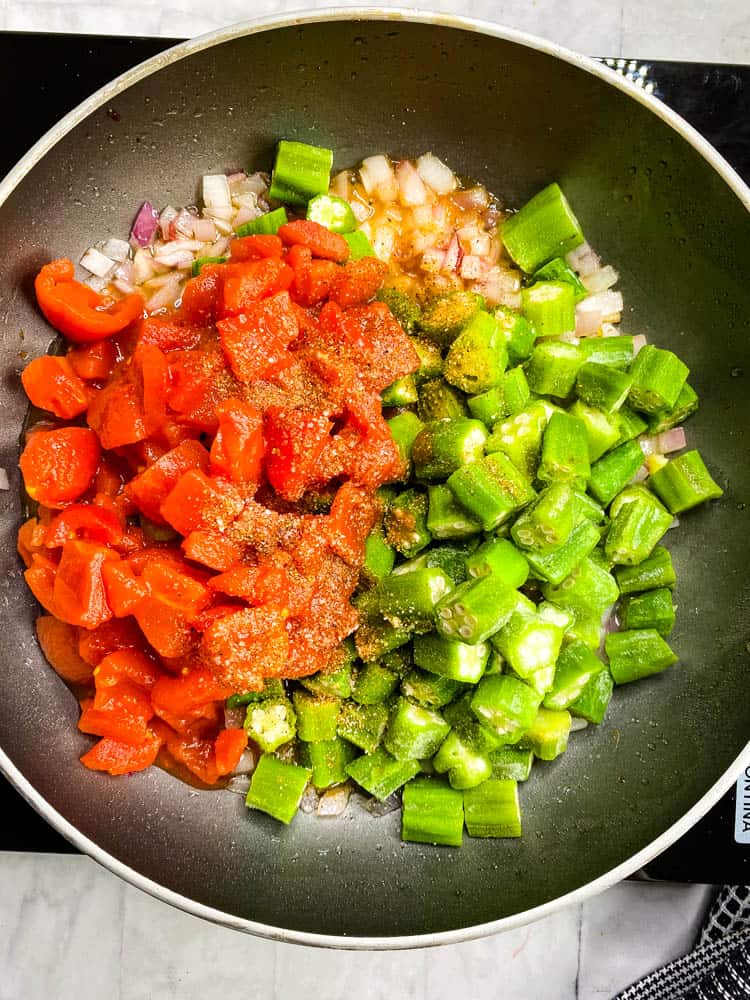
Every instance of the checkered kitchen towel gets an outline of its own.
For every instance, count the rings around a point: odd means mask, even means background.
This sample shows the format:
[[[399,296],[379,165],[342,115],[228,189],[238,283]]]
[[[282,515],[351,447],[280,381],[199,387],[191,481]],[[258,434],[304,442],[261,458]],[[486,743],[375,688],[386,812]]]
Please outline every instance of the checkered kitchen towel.
[[[750,886],[723,886],[710,911],[696,947],[692,952],[660,969],[627,988],[615,1000],[750,1000]]]

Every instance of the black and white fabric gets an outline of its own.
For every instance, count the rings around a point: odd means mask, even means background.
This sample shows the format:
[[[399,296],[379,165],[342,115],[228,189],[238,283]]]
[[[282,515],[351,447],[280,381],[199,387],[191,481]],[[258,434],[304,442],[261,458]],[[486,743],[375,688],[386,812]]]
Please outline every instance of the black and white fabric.
[[[700,935],[697,945],[692,952],[660,969],[627,988],[615,1000],[750,1000],[750,886],[724,886],[716,897]]]

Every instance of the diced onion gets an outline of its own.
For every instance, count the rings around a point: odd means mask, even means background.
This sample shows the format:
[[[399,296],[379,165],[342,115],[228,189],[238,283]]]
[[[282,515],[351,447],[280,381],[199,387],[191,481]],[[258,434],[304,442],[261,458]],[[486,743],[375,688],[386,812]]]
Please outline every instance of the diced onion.
[[[639,443],[644,455],[659,454],[667,454],[684,449],[687,443],[685,431],[683,427],[676,427],[669,430],[653,436],[640,438]]]
[[[202,195],[204,206],[208,208],[223,208],[231,206],[231,196],[229,183],[226,175],[223,174],[203,175],[202,184]]]
[[[644,462],[639,468],[630,480],[631,484],[636,484],[644,482],[648,478],[649,472],[648,466]],[[648,454],[645,451],[644,454]]]
[[[151,203],[147,201],[142,204],[137,214],[131,229],[131,240],[138,246],[144,247],[150,244],[158,227],[159,221],[159,214]]]
[[[611,323],[603,322],[601,326],[601,334],[603,338],[607,338],[611,337],[620,336],[620,332],[619,328]]]
[[[577,272],[582,279],[597,271],[601,266],[601,259],[586,241],[582,245],[571,251],[567,254],[565,258],[570,267]]]
[[[115,238],[110,238],[104,242],[101,248],[102,253],[116,262],[120,263],[124,261],[128,258],[130,250],[130,246],[128,242],[124,240]]]
[[[465,280],[475,280],[481,277],[484,269],[481,257],[474,255],[467,254],[462,257],[460,268],[460,275]]]
[[[445,253],[444,261],[441,269],[448,272],[458,271],[460,267],[463,254],[457,235],[454,234]]]
[[[635,357],[640,351],[647,343],[647,338],[643,335],[635,335],[633,338],[633,351]]]
[[[83,255],[80,262],[83,267],[91,273],[98,277],[103,278],[110,274],[115,265],[114,261],[94,247],[90,247]]]
[[[436,273],[442,270],[446,255],[445,252],[436,247],[431,247],[426,250],[422,256],[421,263],[421,269],[429,273]]]
[[[254,771],[258,761],[258,754],[256,750],[248,747],[243,753],[232,774],[235,776],[251,774]]]
[[[401,807],[401,801],[398,793],[393,793],[383,800],[372,798],[368,799],[364,804],[364,808],[375,817],[381,817],[389,814],[397,810]]]
[[[380,226],[373,235],[372,245],[376,256],[382,261],[387,262],[390,258],[394,250],[396,239],[396,235],[394,230],[387,226]]]
[[[402,160],[396,168],[396,179],[398,184],[400,200],[403,205],[410,206],[420,206],[426,203],[428,199],[428,193],[421,177],[413,165],[407,160]]]
[[[141,284],[155,276],[156,272],[152,255],[144,249],[138,249],[135,254],[133,260],[133,281],[137,284]]]
[[[318,801],[317,812],[318,816],[323,817],[333,817],[341,815],[345,810],[348,803],[351,792],[351,788],[349,784],[345,784],[326,790]]]
[[[172,225],[178,214],[178,210],[172,206],[166,206],[162,211],[159,217],[159,226],[161,233],[162,239],[167,240],[171,238],[173,232]]]
[[[257,218],[259,213],[255,210],[246,206],[242,206],[237,212],[232,219],[232,226],[235,231],[240,226]],[[204,219],[203,222],[211,224],[214,228],[214,233],[216,228],[215,224],[212,220]]]
[[[0,467],[0,490],[5,491],[9,490],[10,487],[8,474],[6,469]]]
[[[461,191],[456,191],[453,196],[453,201],[465,210],[475,210],[480,212],[485,210],[489,205],[490,201],[488,192],[484,187],[477,185],[476,187]]]
[[[331,192],[336,196],[348,201],[351,193],[351,185],[348,171],[341,171],[334,176],[331,182]]]
[[[376,155],[363,160],[359,172],[362,183],[368,194],[377,193],[383,201],[394,201],[398,194],[398,187],[391,163],[384,155]]]
[[[312,784],[308,784],[306,787],[299,804],[300,811],[304,813],[311,813],[316,811],[319,801],[319,795]]]
[[[595,303],[600,310],[603,322],[613,322],[618,321],[624,307],[622,293],[608,290],[607,290],[595,294],[588,297],[584,302]]]
[[[417,159],[417,170],[423,181],[439,195],[450,194],[457,186],[457,181],[455,176],[448,166],[431,153],[425,153]]]
[[[213,220],[204,218],[195,218],[193,222],[193,237],[198,240],[204,243],[211,243],[215,241],[217,233],[215,224]]]
[[[235,707],[224,706],[224,727],[230,729],[241,728],[244,724],[247,708],[243,704]]]
[[[177,273],[171,273],[160,287],[147,299],[145,304],[147,311],[152,312],[172,305],[180,293],[182,282],[182,276]]]
[[[611,265],[607,265],[581,278],[582,282],[588,291],[593,294],[607,290],[615,285],[619,279],[618,273]]]
[[[570,729],[570,733],[580,731],[587,728],[589,724],[587,720],[583,718],[576,717],[572,717],[571,722]]]
[[[587,337],[596,335],[603,321],[603,316],[600,304],[596,301],[596,297],[592,296],[583,300],[577,304],[575,312],[575,331],[578,337]]]

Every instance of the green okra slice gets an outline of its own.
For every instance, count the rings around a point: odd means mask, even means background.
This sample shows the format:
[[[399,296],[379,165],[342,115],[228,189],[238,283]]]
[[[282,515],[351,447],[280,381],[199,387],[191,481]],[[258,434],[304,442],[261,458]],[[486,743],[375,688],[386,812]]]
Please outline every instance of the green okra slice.
[[[464,395],[441,378],[432,378],[423,382],[418,388],[418,405],[417,410],[419,418],[424,423],[440,420],[451,420],[466,416],[468,409]]]
[[[451,728],[440,713],[425,706],[416,704],[403,697],[399,697],[392,711],[383,743],[385,747],[392,756],[400,760],[409,759],[422,759],[432,757]]]
[[[393,315],[407,334],[412,334],[421,316],[421,309],[416,300],[407,294],[393,287],[383,287],[376,294],[376,299],[386,304]]]
[[[492,769],[492,778],[516,781],[526,781],[530,775],[533,764],[534,757],[532,749],[524,749],[517,746],[505,746],[492,751],[489,756]]]
[[[407,558],[414,556],[425,548],[431,540],[431,535],[427,526],[428,500],[425,492],[415,489],[408,489],[394,498],[388,506],[383,519],[385,542]]]
[[[418,399],[418,393],[416,380],[413,374],[410,373],[397,380],[383,390],[381,394],[381,401],[384,407],[398,407],[409,406],[417,403]]]
[[[677,661],[677,657],[656,629],[639,629],[609,633],[605,640],[605,648],[609,661],[610,672],[616,684],[628,683],[660,672]]]
[[[599,672],[605,668],[603,663],[587,645],[579,641],[575,641],[562,648],[558,658],[553,685],[543,700],[543,707],[558,711],[570,708],[583,692],[588,682]]]
[[[517,607],[519,592],[505,586],[491,574],[467,581],[445,596],[436,607],[436,630],[445,638],[470,644],[482,643],[505,625]]]
[[[486,454],[501,452],[507,455],[518,469],[531,479],[535,477],[539,459],[544,431],[552,414],[558,409],[545,401],[539,400],[531,404],[522,411],[494,426],[492,433],[487,440],[485,447]]]
[[[624,489],[644,462],[644,454],[638,442],[631,440],[620,445],[600,458],[592,465],[589,480],[589,490],[598,501],[605,505],[609,504],[620,491]]]
[[[537,473],[538,479],[547,482],[585,483],[590,474],[588,440],[585,428],[582,422],[570,413],[560,411],[552,414],[544,432],[540,463]]]
[[[387,421],[390,432],[404,462],[408,464],[411,460],[411,454],[414,441],[424,426],[422,422],[417,415],[410,411],[405,411],[395,415]]]
[[[521,739],[521,745],[529,747],[538,759],[550,761],[561,755],[567,748],[572,718],[567,710],[556,711],[541,707],[531,726],[526,730]]]
[[[430,708],[439,709],[453,701],[467,686],[460,681],[414,666],[401,681],[401,691],[405,697],[412,701]]]
[[[357,784],[374,797],[381,801],[387,798],[421,771],[419,760],[397,760],[381,746],[372,753],[362,755],[351,762],[346,769],[348,774]]]
[[[575,390],[578,397],[590,405],[608,413],[613,413],[620,409],[628,397],[633,381],[628,374],[608,365],[594,362],[585,362],[579,370],[576,377]]]
[[[511,258],[527,273],[533,273],[546,263],[554,258],[563,256],[585,242],[582,230],[559,185],[552,183],[540,191],[515,214],[506,219],[501,230],[501,239]]]
[[[675,405],[690,370],[673,352],[655,347],[647,344],[639,352],[633,362],[631,369],[632,384],[629,395],[629,400],[632,407],[644,413],[651,414],[671,408]]]
[[[388,722],[389,712],[386,704],[360,705],[350,701],[345,701],[342,705],[337,722],[337,735],[367,753],[372,755],[382,741]]]
[[[587,337],[582,339],[580,343],[580,350],[586,361],[619,369],[628,369],[634,358],[633,337],[628,335],[619,335],[612,337]]]
[[[610,572],[588,556],[582,560],[569,575],[558,584],[546,583],[541,587],[544,598],[559,607],[573,610],[576,614],[581,613],[585,614],[592,613],[598,618],[617,601],[620,592],[616,580]]]
[[[589,519],[584,517],[573,529],[566,542],[552,551],[542,552],[527,550],[525,554],[533,575],[542,580],[558,585],[567,577],[571,575],[576,568],[598,546],[601,536],[600,529]]]
[[[505,306],[499,306],[494,313],[495,318],[499,323],[505,339],[509,362],[510,366],[515,366],[528,359],[532,352],[536,336],[535,331],[527,319]]]
[[[463,795],[442,780],[431,777],[421,777],[410,781],[405,788],[403,794],[402,827],[402,840],[407,841],[452,846],[461,846],[464,820]]]
[[[594,724],[600,724],[603,720],[613,692],[614,682],[609,669],[604,669],[590,678],[580,695],[569,707],[571,714]]]
[[[634,566],[619,566],[614,569],[615,577],[621,594],[625,595],[665,587],[672,588],[676,582],[676,576],[669,551],[662,546],[657,546],[646,560]]]
[[[534,281],[548,281],[565,282],[573,288],[575,302],[577,303],[590,294],[576,273],[563,258],[558,257],[551,260],[534,274]]]
[[[682,423],[699,408],[699,397],[690,384],[686,382],[682,387],[675,403],[671,409],[657,411],[649,416],[648,428],[649,434],[657,434],[662,433]]]
[[[568,397],[573,390],[578,372],[584,361],[579,345],[572,344],[551,340],[547,340],[536,345],[529,360],[526,372],[528,384],[532,392],[542,395],[563,398]]]
[[[539,281],[521,291],[523,316],[530,322],[538,337],[555,337],[575,329],[575,293],[573,287],[566,281]]]
[[[332,740],[301,744],[300,753],[303,765],[311,770],[312,778],[312,784],[318,790],[323,790],[346,781],[348,777],[346,768],[359,754],[358,749],[347,741],[336,736]]]
[[[569,413],[580,420],[584,426],[588,445],[589,460],[592,465],[603,455],[620,442],[621,438],[621,425],[618,414],[611,414],[595,408],[579,399],[570,407]]]
[[[619,507],[610,524],[605,543],[605,554],[615,564],[636,565],[648,557],[669,528],[672,522],[672,516],[653,495],[648,495],[648,491],[644,491],[630,502]]]
[[[444,365],[444,377],[446,381],[465,392],[474,394],[483,392],[500,384],[508,361],[505,339],[499,324],[489,313],[480,310],[458,335],[449,348]]]
[[[440,675],[455,682],[476,683],[483,675],[490,653],[489,645],[482,642],[471,644],[447,639],[435,633],[415,637],[413,647],[414,663],[433,674]]]
[[[432,627],[435,608],[440,599],[452,589],[452,581],[444,572],[436,568],[425,568],[402,574],[392,574],[381,581],[376,591],[377,607],[380,615],[396,627],[408,628],[413,632],[429,631]]]
[[[462,790],[474,787],[491,777],[492,771],[487,744],[482,728],[475,722],[464,722],[451,729],[432,760],[433,767],[438,774],[447,774],[451,787]]]
[[[394,548],[387,542],[382,525],[378,523],[367,538],[365,542],[365,559],[361,571],[365,579],[372,584],[376,583],[390,573],[394,567],[396,554]]]
[[[709,500],[717,499],[723,496],[723,491],[712,478],[705,465],[698,450],[690,450],[672,459],[650,476],[650,485],[673,515],[681,513]]]
[[[673,604],[671,590],[666,587],[649,590],[640,594],[628,595],[621,600],[619,610],[620,621],[622,629],[655,629],[663,636],[669,636],[675,624],[675,608]]]
[[[244,727],[249,737],[267,754],[296,737],[296,715],[291,701],[284,697],[267,699],[248,706]]]
[[[465,567],[469,577],[476,578],[491,574],[499,583],[512,590],[523,586],[529,576],[529,567],[526,558],[510,540],[499,538],[492,538],[482,544],[465,557]]]
[[[337,721],[342,701],[336,698],[318,696],[302,689],[296,689],[292,696],[296,716],[297,732],[298,738],[305,742],[311,742],[326,741],[335,739],[337,731]]]
[[[427,423],[415,440],[412,449],[412,457],[416,478],[429,482],[446,479],[456,470],[478,460],[484,453],[484,446],[488,435],[485,427],[480,421],[462,417],[457,419],[433,421]]]
[[[470,699],[470,709],[478,721],[509,743],[515,742],[522,733],[526,731],[535,719],[541,700],[541,695],[531,687],[518,678],[507,675],[492,675],[481,680]]]
[[[464,814],[467,831],[471,837],[494,838],[519,837],[523,834],[517,784],[515,780],[493,777],[478,786],[464,792]]]
[[[471,514],[478,518],[487,532],[493,530],[533,500],[536,494],[526,477],[503,452],[496,452],[458,469],[449,476],[448,484],[459,503]]]
[[[311,771],[304,767],[282,761],[265,752],[261,757],[252,776],[246,799],[247,806],[261,811],[286,824],[290,823],[297,810],[306,786],[311,777]]]
[[[432,300],[426,304],[418,321],[418,328],[429,338],[442,346],[449,346],[455,339],[469,324],[484,306],[484,300],[481,295],[467,291],[456,291]]]
[[[304,205],[314,197],[328,192],[333,156],[332,150],[295,141],[281,140],[278,144],[272,175],[269,197],[280,202],[297,205]]]
[[[469,514],[456,500],[450,488],[445,484],[436,484],[428,487],[428,499],[427,528],[432,538],[439,540],[460,539],[469,538],[482,532],[481,522]]]
[[[374,661],[363,665],[356,673],[351,696],[354,701],[362,705],[373,705],[386,701],[399,685],[400,679],[399,673],[378,661]]]
[[[511,535],[515,543],[522,548],[534,548],[540,551],[546,551],[557,547],[565,542],[573,528],[579,508],[576,492],[566,483],[554,483],[542,490],[535,501],[520,514],[511,528]]]

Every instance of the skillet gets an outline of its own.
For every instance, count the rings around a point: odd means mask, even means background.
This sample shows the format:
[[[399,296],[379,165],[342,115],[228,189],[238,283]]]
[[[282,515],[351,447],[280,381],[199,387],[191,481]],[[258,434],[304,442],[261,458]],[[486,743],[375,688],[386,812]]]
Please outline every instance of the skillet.
[[[0,185],[0,290],[3,309],[0,462],[10,473],[11,489],[0,500],[1,549],[0,768],[40,813],[77,846],[135,885],[191,912],[242,930],[293,942],[357,948],[413,947],[454,942],[518,925],[588,896],[636,870],[690,827],[731,785],[742,765],[750,732],[748,653],[750,536],[748,520],[750,403],[743,373],[750,373],[750,193],[724,161],[680,118],[602,67],[548,43],[486,24],[412,12],[351,9],[252,22],[183,44],[129,72],[82,104],[41,140]],[[678,621],[672,640],[681,662],[663,676],[619,690],[602,727],[577,733],[563,758],[538,767],[523,791],[524,838],[519,841],[471,841],[459,851],[399,843],[397,813],[376,820],[355,804],[336,821],[300,815],[287,830],[261,814],[246,815],[241,798],[230,793],[200,792],[157,770],[118,780],[85,771],[76,760],[90,742],[76,731],[77,704],[41,657],[32,632],[37,608],[24,586],[13,540],[22,515],[17,456],[25,403],[17,377],[19,351],[44,352],[51,334],[34,307],[30,282],[41,264],[54,256],[78,256],[96,237],[126,233],[139,202],[186,204],[196,200],[200,175],[239,167],[268,167],[279,136],[331,146],[341,167],[377,151],[410,156],[431,149],[460,173],[483,182],[505,202],[516,206],[553,178],[567,191],[591,243],[619,270],[627,309],[622,327],[677,350],[690,366],[703,406],[687,427],[691,445],[703,450],[726,493],[721,501],[688,515],[690,524],[669,540],[678,575]]]

